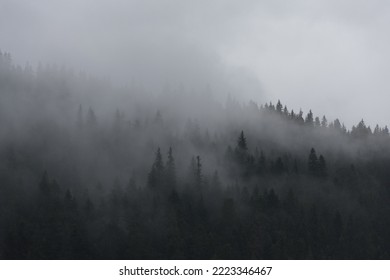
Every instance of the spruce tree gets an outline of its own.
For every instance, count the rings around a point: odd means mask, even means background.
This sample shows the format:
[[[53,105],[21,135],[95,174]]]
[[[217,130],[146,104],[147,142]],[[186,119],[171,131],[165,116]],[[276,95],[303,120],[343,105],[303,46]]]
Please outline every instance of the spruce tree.
[[[244,133],[242,130],[238,139],[237,147],[240,151],[245,152],[248,150],[246,139],[244,135]]]
[[[321,123],[319,117],[316,117],[315,120],[315,125],[316,127],[320,127],[321,125]]]
[[[333,123],[333,127],[337,130],[341,131],[341,127],[342,127],[340,122],[339,119],[336,119]]]
[[[306,117],[305,121],[305,125],[306,124],[310,126],[313,126],[314,125],[313,114],[311,110],[310,110]]]
[[[175,163],[173,155],[172,149],[170,146],[168,153],[168,157],[166,165],[166,183],[168,188],[170,189],[174,189],[176,186],[176,174]]]
[[[327,175],[327,169],[326,162],[323,156],[324,155],[320,155],[318,161],[318,175],[322,177],[326,177]]]
[[[287,117],[289,116],[289,113],[286,105],[285,107],[284,105],[283,114],[286,118]]]
[[[328,126],[328,122],[325,116],[326,115],[324,115],[321,122],[321,126],[323,127],[327,127]]]
[[[276,106],[276,110],[278,113],[282,113],[283,106],[282,105],[279,99]]]
[[[308,160],[308,170],[311,175],[317,175],[318,169],[318,160],[315,149],[313,147],[310,152],[310,154]]]
[[[164,166],[161,153],[160,148],[158,148],[156,154],[155,160],[152,166],[152,168],[148,176],[148,187],[152,189],[155,189],[161,186],[163,182],[164,168]]]
[[[202,183],[202,166],[200,156],[197,156],[196,159],[196,171],[195,176],[196,176],[195,178],[196,182],[195,182],[198,187],[200,187]]]

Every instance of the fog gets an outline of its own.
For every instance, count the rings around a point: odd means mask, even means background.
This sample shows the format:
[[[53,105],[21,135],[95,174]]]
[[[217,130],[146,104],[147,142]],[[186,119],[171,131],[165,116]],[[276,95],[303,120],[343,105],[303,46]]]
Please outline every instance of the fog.
[[[217,42],[229,36],[229,30],[236,20],[233,10],[218,20],[219,8],[216,3],[205,11],[203,5],[174,1],[147,3],[143,1],[116,1],[40,1],[33,3],[26,1],[7,1],[2,5],[1,14],[4,49],[11,49],[22,65],[28,60],[35,65],[39,62],[61,64],[96,75],[108,76],[116,83],[123,84],[136,83],[151,91],[160,91],[165,84],[182,85],[195,90],[200,88],[211,87],[225,98],[229,92],[238,95],[245,92],[246,96],[257,98],[261,95],[260,85],[255,73],[250,70],[244,70],[228,65],[218,50]]]
[[[341,118],[350,127],[363,118],[372,125],[378,123],[383,126],[388,124],[389,114],[386,105],[388,100],[389,44],[387,27],[389,23],[389,4],[385,1],[317,1],[313,3],[305,1],[250,1],[180,1],[176,0],[160,1],[93,1],[1,0],[0,5],[0,24],[1,48],[11,52],[22,66],[27,61],[37,66],[38,62],[63,64],[81,71],[110,77],[112,81],[119,83],[137,82],[153,91],[158,91],[164,84],[182,84],[190,87],[209,86],[215,89],[216,94],[224,98],[229,93],[234,94],[245,100],[253,99],[257,102],[281,99],[292,107],[301,107],[305,111],[312,109],[320,115],[328,114],[333,118]]]
[[[388,259],[390,255],[389,177],[390,153],[387,86],[388,61],[386,33],[388,10],[385,3],[318,1],[314,5],[303,1],[288,2],[276,1],[114,1],[0,1],[0,217],[0,259],[349,259]]]

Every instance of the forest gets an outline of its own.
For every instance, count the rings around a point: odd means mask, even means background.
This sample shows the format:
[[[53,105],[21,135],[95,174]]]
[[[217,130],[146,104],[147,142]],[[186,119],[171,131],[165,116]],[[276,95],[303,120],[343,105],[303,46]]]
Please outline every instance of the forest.
[[[369,126],[363,120],[349,129],[339,119],[328,120],[326,116],[317,116],[311,111],[291,110],[280,101],[261,104],[249,100],[245,104],[228,95],[225,101],[218,100],[209,86],[196,93],[182,85],[167,85],[158,92],[149,92],[135,82],[123,87],[112,84],[108,78],[93,76],[55,65],[22,66],[14,65],[10,53],[0,51],[0,259],[290,259],[390,259],[390,141],[388,127]]]

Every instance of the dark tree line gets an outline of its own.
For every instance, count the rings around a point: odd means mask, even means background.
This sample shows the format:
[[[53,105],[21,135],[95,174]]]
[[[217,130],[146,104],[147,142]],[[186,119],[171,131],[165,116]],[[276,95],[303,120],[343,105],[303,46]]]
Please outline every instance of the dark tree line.
[[[297,172],[296,161],[283,161],[284,156],[279,156],[275,159],[267,159],[262,151],[259,156],[251,155],[248,150],[245,134],[241,131],[231,159],[226,157],[224,165],[243,171],[232,175],[237,180],[236,184],[223,186],[217,171],[209,179],[203,175],[201,159],[198,155],[190,160],[190,176],[181,179],[177,177],[173,149],[169,148],[165,163],[159,147],[156,152],[148,174],[146,187],[139,187],[133,176],[124,187],[116,180],[108,193],[99,188],[95,194],[74,194],[44,172],[36,190],[28,197],[19,197],[17,193],[12,194],[16,203],[6,205],[8,212],[13,213],[2,217],[2,258],[9,259],[235,259],[339,259],[347,258],[374,259],[388,258],[388,218],[379,219],[378,213],[388,206],[361,201],[360,205],[371,219],[365,218],[354,211],[332,207],[328,203],[333,201],[329,198],[310,202],[302,197],[302,188],[297,185],[304,180],[316,193],[325,187],[332,187],[335,195],[340,189],[350,188],[357,192],[356,180],[367,179],[364,174],[341,172],[333,175],[333,182],[327,173],[333,174],[334,170],[328,171],[324,156],[317,157],[314,147],[309,151],[306,161],[306,167]],[[344,176],[352,176],[343,183],[334,180]],[[274,189],[280,182],[282,189]]]
[[[10,54],[0,53],[0,208],[0,259],[388,259],[390,250],[390,174],[390,147],[387,127],[376,126],[373,130],[362,121],[349,130],[337,119],[330,122],[325,116],[317,118],[311,110],[307,114],[291,111],[279,101],[258,107],[253,101],[246,106],[230,100],[225,107],[206,99],[203,104],[187,104],[179,95],[163,96],[154,103],[155,97],[148,99],[140,88],[117,89],[100,80],[53,66],[33,68],[14,66]],[[194,105],[201,114],[187,113]]]

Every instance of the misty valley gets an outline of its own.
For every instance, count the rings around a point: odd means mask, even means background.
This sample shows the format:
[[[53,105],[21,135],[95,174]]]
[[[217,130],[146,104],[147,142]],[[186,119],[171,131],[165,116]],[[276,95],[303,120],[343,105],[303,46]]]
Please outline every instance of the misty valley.
[[[108,78],[92,76],[56,65],[17,66],[8,52],[0,52],[0,259],[390,259],[390,138],[388,127],[369,126],[363,120],[349,129],[339,119],[328,120],[326,116],[316,116],[313,111],[292,110],[280,101],[258,104],[254,101],[240,102],[229,94],[224,101],[207,85],[194,90],[183,85],[167,84],[157,92],[151,92],[135,81],[124,87],[112,84]]]

